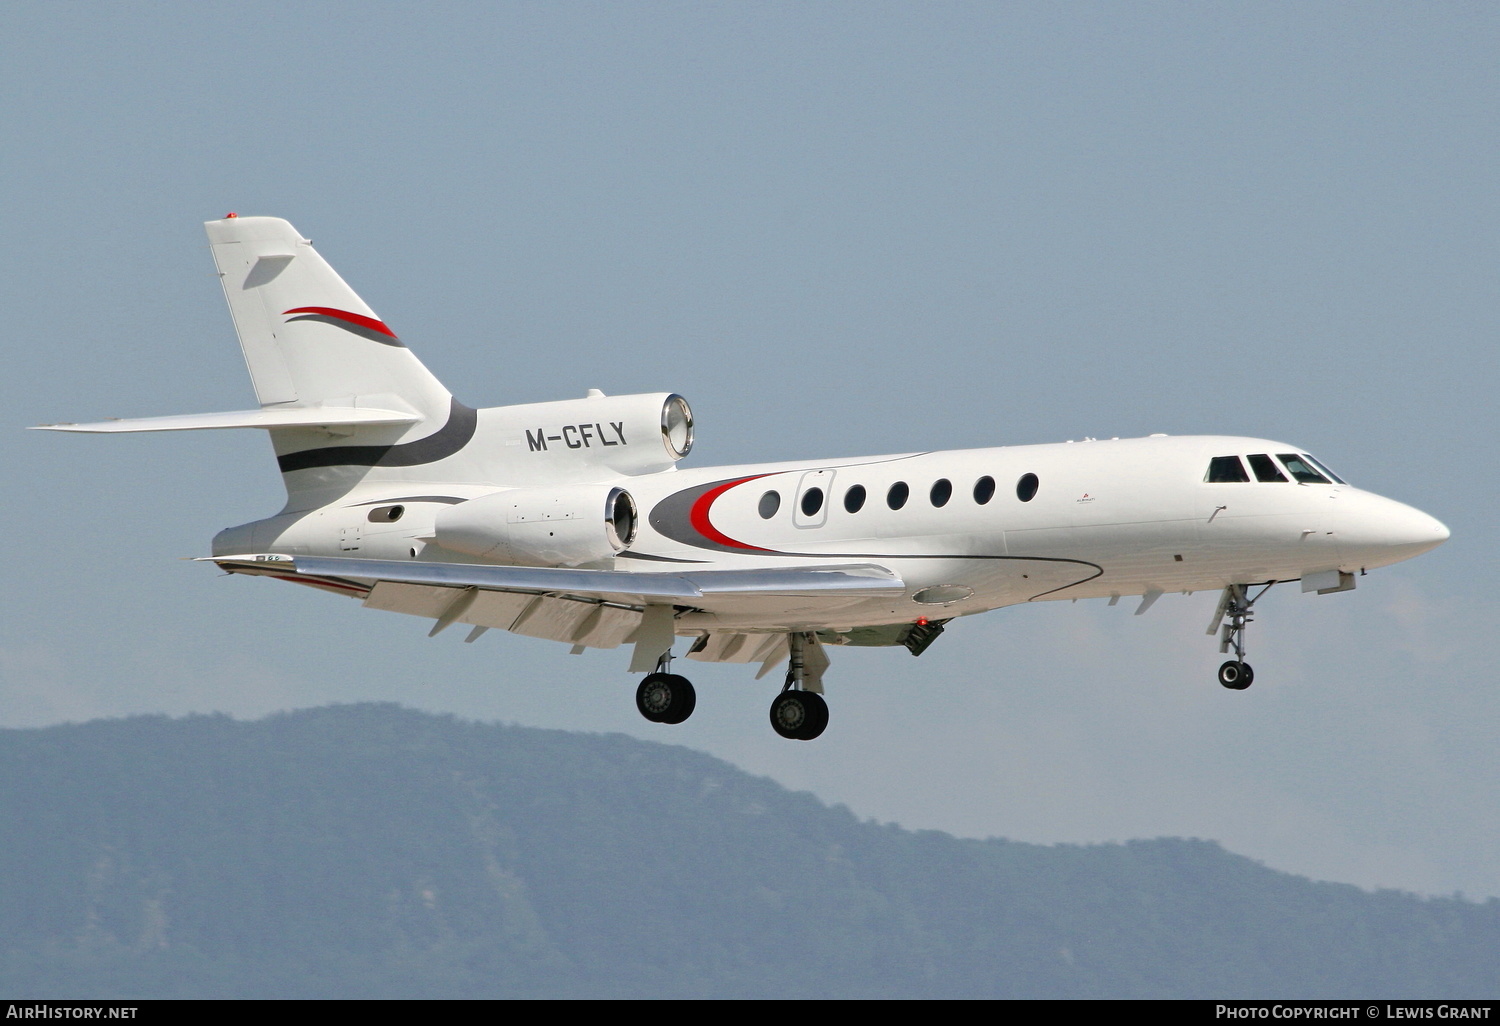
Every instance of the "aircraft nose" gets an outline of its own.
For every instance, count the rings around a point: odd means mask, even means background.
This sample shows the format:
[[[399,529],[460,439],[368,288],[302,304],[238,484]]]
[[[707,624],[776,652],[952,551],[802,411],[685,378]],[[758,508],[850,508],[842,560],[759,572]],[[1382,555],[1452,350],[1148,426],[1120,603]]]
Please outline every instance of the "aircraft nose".
[[[1361,493],[1339,510],[1336,535],[1344,563],[1357,562],[1362,566],[1381,566],[1409,559],[1435,548],[1450,537],[1450,531],[1442,522],[1416,508],[1370,493]]]

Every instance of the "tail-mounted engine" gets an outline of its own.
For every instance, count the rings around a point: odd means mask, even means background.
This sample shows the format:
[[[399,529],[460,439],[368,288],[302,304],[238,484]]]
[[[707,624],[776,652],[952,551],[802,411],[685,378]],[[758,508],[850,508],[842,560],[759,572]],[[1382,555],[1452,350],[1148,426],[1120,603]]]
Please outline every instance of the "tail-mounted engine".
[[[689,453],[693,442],[693,418],[687,403],[680,395],[665,393],[613,396],[594,393],[588,398],[502,407],[483,411],[487,425],[493,425],[504,438],[509,466],[532,480],[563,480],[603,469],[618,475],[637,475],[665,471]]]
[[[638,525],[638,511],[631,494],[623,488],[602,484],[517,488],[472,499],[443,510],[435,519],[434,540],[445,549],[489,560],[517,565],[574,567],[607,561],[634,541]]]

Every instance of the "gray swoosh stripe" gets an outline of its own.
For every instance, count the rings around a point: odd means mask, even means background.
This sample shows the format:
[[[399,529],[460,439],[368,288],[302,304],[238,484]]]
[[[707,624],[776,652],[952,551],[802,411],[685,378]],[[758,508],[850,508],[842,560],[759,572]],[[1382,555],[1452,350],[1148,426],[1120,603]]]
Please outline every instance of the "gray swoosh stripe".
[[[468,501],[463,498],[452,496],[426,495],[392,497],[350,504],[348,508],[380,505],[388,503],[417,502],[427,502],[449,504],[456,504]]]
[[[693,526],[691,520],[692,508],[701,497],[716,488],[735,481],[747,481],[770,475],[752,475],[739,478],[720,479],[684,489],[674,493],[657,502],[648,515],[648,524],[661,535],[677,542],[697,548],[727,553],[744,554],[748,552],[769,555],[780,555],[784,553],[746,544],[742,547],[729,546],[706,537]]]
[[[689,559],[629,551],[622,551],[616,554],[618,558],[631,558],[649,561],[680,563],[700,564],[707,561]]]
[[[332,466],[406,467],[424,465],[437,462],[461,451],[473,437],[477,426],[477,411],[451,398],[449,418],[442,428],[429,436],[410,442],[390,445],[336,446],[301,451],[280,456],[278,462],[281,472]]]

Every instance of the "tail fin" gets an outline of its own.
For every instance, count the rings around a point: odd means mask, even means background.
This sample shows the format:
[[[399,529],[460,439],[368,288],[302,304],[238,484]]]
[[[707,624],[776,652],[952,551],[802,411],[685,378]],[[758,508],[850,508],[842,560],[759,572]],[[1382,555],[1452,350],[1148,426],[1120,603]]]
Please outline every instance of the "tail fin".
[[[288,512],[325,504],[366,480],[424,482],[434,473],[449,481],[485,473],[486,462],[472,453],[459,457],[478,429],[478,412],[458,402],[375,315],[286,220],[265,217],[239,218],[232,214],[205,227],[260,406],[254,410],[37,426],[41,429],[90,433],[251,428],[268,429],[288,493]],[[425,468],[444,461],[440,472]]]
[[[279,218],[230,216],[205,226],[256,394],[262,407],[282,404],[403,407],[441,423],[448,413],[451,396],[391,331],[288,222]]]
[[[477,413],[459,403],[289,223],[279,218],[229,216],[205,226],[253,385],[263,410],[292,410],[309,407],[394,411],[413,415],[406,423],[352,424],[349,417],[331,433],[311,427],[273,427],[270,433],[287,488],[290,508],[326,500],[329,489],[340,493],[382,468],[413,468],[455,455],[473,437]],[[411,477],[410,470],[393,476]]]

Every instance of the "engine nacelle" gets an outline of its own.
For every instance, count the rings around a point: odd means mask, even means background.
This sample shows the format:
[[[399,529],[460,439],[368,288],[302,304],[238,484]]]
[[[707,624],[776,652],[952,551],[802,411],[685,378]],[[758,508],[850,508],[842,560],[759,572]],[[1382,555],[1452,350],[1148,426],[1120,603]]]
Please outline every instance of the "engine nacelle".
[[[607,561],[634,541],[638,524],[638,510],[629,492],[620,487],[602,484],[515,488],[469,500],[441,511],[435,519],[434,540],[445,549],[488,560],[516,565],[573,567]]]
[[[693,440],[693,420],[689,406],[680,395],[665,393],[613,396],[596,393],[587,398],[493,408],[481,412],[489,430],[499,431],[512,467],[527,475],[525,480],[565,480],[583,473],[605,471],[611,474],[631,476],[665,471],[689,453]]]

